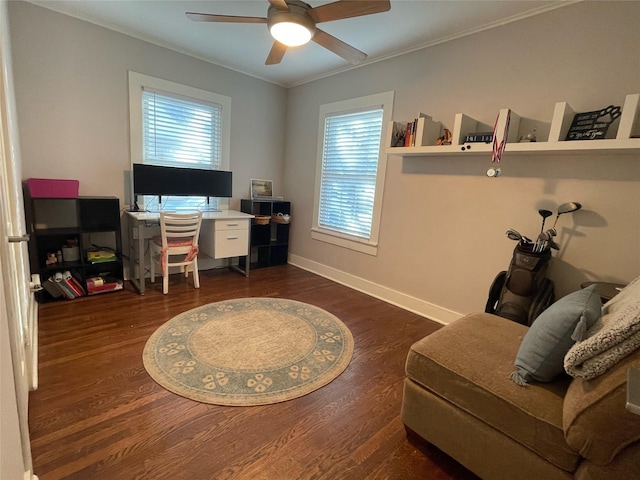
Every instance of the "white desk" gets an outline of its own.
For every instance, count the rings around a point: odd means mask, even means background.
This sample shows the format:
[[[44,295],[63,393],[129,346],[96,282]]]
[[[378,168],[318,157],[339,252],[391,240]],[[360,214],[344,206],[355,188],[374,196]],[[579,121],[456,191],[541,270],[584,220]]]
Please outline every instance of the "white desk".
[[[250,225],[253,215],[231,210],[225,210],[217,212],[203,212],[199,244],[200,251],[216,259],[236,257],[245,257],[244,270],[239,267],[230,267],[247,276],[249,275],[250,255]],[[149,227],[157,227],[159,223],[159,213],[143,212],[127,212],[128,217],[129,263],[129,273],[132,282],[142,296],[145,291],[145,276],[146,272],[145,245],[148,240],[153,234]],[[139,266],[135,276],[135,264]]]

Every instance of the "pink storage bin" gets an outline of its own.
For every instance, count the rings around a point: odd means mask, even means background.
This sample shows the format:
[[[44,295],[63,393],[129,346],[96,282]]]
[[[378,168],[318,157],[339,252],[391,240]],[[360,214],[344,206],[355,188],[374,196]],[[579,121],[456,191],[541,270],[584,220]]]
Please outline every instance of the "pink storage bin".
[[[77,198],[79,189],[79,180],[49,179],[30,178],[25,181],[31,198]]]

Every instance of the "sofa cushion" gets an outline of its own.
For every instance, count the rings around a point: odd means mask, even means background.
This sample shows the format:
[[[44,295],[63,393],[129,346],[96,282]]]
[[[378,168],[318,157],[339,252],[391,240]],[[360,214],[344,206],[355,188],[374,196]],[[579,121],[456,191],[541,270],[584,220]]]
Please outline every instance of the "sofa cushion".
[[[570,377],[564,377],[553,383],[535,384],[523,389],[508,379],[518,347],[527,331],[527,327],[500,317],[484,313],[477,313],[462,318],[444,327],[414,344],[411,348],[407,358],[406,371],[408,378],[535,452],[555,465],[567,471],[574,471],[580,457],[565,442],[562,427],[562,402]]]
[[[555,377],[564,371],[564,357],[577,340],[581,340],[585,336],[587,331],[601,316],[601,300],[595,284],[585,289],[574,292],[560,299],[539,315],[535,320],[526,334],[516,356],[515,363],[516,369],[510,377],[519,385],[523,385],[533,380],[544,382],[552,381]]]
[[[619,452],[632,443],[640,441],[640,416],[625,410],[626,396],[627,370],[632,366],[640,369],[640,351],[636,351],[612,367],[606,374],[590,380],[577,378],[571,383],[565,398],[563,413],[563,426],[567,443],[582,455],[596,465],[605,465],[611,462]],[[640,466],[640,456],[636,463]]]

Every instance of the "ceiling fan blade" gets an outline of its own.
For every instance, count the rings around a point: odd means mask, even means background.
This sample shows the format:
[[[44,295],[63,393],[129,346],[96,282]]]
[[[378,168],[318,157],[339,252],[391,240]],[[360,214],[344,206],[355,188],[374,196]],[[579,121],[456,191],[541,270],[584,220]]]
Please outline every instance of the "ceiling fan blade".
[[[267,23],[267,19],[260,17],[235,16],[225,15],[207,14],[203,13],[186,12],[186,16],[192,21],[205,22],[218,22],[241,23]]]
[[[287,46],[275,40],[273,45],[266,60],[265,65],[272,65],[280,63],[287,49]]]
[[[354,65],[360,63],[366,59],[367,55],[333,36],[317,28],[316,29],[315,34],[312,39],[316,43],[335,53]]]
[[[315,22],[319,23],[348,18],[372,14],[389,11],[391,7],[389,0],[341,0],[310,9],[309,8],[308,13]]]
[[[286,11],[290,10],[285,0],[268,0],[271,5],[280,10]]]

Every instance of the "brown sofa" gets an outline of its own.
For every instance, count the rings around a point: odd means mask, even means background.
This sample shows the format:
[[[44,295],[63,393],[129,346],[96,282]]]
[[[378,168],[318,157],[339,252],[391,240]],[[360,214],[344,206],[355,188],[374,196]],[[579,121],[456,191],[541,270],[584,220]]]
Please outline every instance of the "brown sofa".
[[[520,343],[527,331],[527,327],[491,314],[479,313],[461,318],[419,341],[411,347],[406,364],[402,418],[407,429],[439,448],[484,479],[517,480],[545,479],[618,480],[640,478],[640,416],[625,410],[627,373],[630,366],[640,369],[640,350],[632,353],[602,375],[591,380],[575,379],[565,375],[550,383],[533,382],[523,388],[509,379]]]

